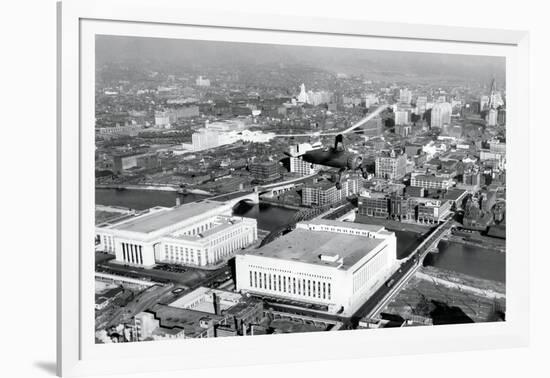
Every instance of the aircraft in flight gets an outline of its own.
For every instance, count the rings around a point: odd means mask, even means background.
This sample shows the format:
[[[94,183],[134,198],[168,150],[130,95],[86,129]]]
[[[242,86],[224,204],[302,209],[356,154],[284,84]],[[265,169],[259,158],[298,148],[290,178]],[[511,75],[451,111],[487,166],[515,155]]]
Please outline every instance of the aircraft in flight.
[[[333,146],[324,146],[320,143],[308,144],[299,144],[291,147],[284,153],[288,156],[295,157],[299,157],[303,160],[314,165],[321,165],[335,168],[339,168],[338,175],[336,181],[336,188],[341,190],[341,179],[343,174],[348,170],[355,171],[360,170],[365,179],[368,174],[366,168],[363,164],[363,160],[362,156],[345,148],[343,140],[345,134],[353,131],[373,118],[386,109],[388,105],[382,105],[364,118],[340,133],[327,133],[283,135],[278,136],[317,136],[321,135],[326,136],[331,135],[335,135]]]

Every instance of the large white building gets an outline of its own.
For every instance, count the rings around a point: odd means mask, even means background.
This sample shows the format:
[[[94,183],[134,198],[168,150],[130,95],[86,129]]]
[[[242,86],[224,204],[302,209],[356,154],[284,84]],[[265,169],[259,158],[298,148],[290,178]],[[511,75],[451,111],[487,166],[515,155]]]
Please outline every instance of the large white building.
[[[498,123],[498,110],[493,108],[489,110],[486,117],[487,125],[490,126],[496,126]]]
[[[379,102],[379,100],[377,96],[373,93],[367,93],[365,97],[365,105],[368,109],[370,106],[377,105]]]
[[[388,156],[384,155],[376,157],[375,164],[375,174],[377,178],[380,178],[392,180],[396,180],[400,179],[405,176],[406,172],[407,160],[407,154],[396,154],[393,149]]]
[[[165,128],[170,128],[171,126],[169,113],[165,111],[155,111],[154,118],[155,116],[155,125],[156,127]]]
[[[340,181],[341,189],[337,189],[334,182],[327,180],[319,181],[308,184],[305,185],[302,190],[302,204],[308,206],[315,205],[322,206],[332,204],[341,201],[354,194],[358,194],[363,189],[364,179],[359,175],[354,174]]]
[[[395,234],[380,226],[325,220],[315,220],[307,222],[298,223],[295,230],[250,253],[240,253],[236,255],[236,287],[238,291],[316,305],[331,313],[352,314],[390,277],[397,267]]]
[[[410,123],[410,118],[409,116],[410,114],[408,110],[400,108],[397,108],[394,114],[395,114],[395,125],[406,125]]]
[[[301,103],[305,103],[310,104],[316,106],[321,104],[330,102],[332,98],[332,93],[327,91],[319,91],[313,92],[315,91],[310,90],[306,92],[305,84],[302,83],[300,86],[300,92],[297,97],[297,101]]]
[[[290,172],[298,174],[302,176],[307,176],[319,172],[322,166],[316,164],[312,164],[303,160],[301,157],[290,157]]]
[[[210,80],[203,77],[204,76],[199,76],[196,80],[195,82],[197,86],[205,87],[209,87],[211,84]]]
[[[430,175],[421,175],[423,174],[415,175],[413,174],[411,178],[411,186],[418,187],[422,187],[428,189],[437,189],[446,190],[450,188],[454,184],[453,180],[449,178],[441,177]]]
[[[400,89],[399,100],[400,103],[406,104],[410,104],[412,100],[412,92],[406,88],[402,89]]]
[[[249,245],[257,239],[257,225],[255,219],[232,216],[232,204],[204,200],[170,208],[156,207],[140,215],[131,217],[116,223],[104,223],[96,226],[96,236],[99,241],[98,249],[116,255],[115,260],[123,264],[150,267],[159,262],[199,266],[213,265],[231,256],[236,251]]]
[[[265,143],[276,137],[274,133],[265,133],[261,131],[251,131],[246,129],[246,124],[240,120],[231,120],[229,121],[222,121],[206,123],[204,128],[200,128],[196,132],[192,134],[192,144],[189,148],[196,152],[234,143],[238,141]]]
[[[416,114],[422,115],[427,109],[427,97],[425,96],[419,96],[416,101]]]
[[[196,132],[192,134],[192,147],[195,152],[218,147],[227,144],[220,132],[215,130],[211,130],[207,128],[201,128]]]
[[[441,128],[445,125],[451,123],[452,107],[450,103],[446,102],[438,102],[433,105],[431,113],[431,121],[430,123],[431,127],[437,127]]]

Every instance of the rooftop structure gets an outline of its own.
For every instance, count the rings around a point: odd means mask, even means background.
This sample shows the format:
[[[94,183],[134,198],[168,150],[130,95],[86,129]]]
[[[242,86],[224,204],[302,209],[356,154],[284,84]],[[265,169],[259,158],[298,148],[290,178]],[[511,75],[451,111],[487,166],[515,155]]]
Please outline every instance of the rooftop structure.
[[[238,304],[242,297],[240,294],[222,290],[208,288],[206,287],[200,287],[170,303],[170,306],[174,307],[194,310],[213,314],[220,313]]]
[[[266,245],[257,251],[256,255],[266,257],[287,260],[291,260],[309,264],[314,264],[335,267],[342,269],[348,269],[364,257],[365,251],[372,251],[384,241],[381,239],[366,239],[342,233],[337,233],[325,231],[312,232],[298,227],[296,230]]]

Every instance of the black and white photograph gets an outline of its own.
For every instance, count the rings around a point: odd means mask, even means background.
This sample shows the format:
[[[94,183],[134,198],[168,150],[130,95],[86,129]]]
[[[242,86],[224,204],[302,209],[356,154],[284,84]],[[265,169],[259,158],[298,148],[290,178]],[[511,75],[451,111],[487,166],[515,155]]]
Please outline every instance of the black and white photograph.
[[[507,119],[506,60],[504,56],[422,52],[107,35],[95,35],[95,310],[95,344],[268,335],[501,322],[506,322],[506,255]]]
[[[158,0],[22,0],[5,7],[2,26],[3,118],[2,170],[3,250],[3,377],[279,378],[402,377],[411,378],[546,377],[550,303],[546,298],[548,283],[548,140],[547,99],[550,86],[550,27],[543,3],[463,0],[449,4],[434,0],[375,2],[356,0],[206,1]]]

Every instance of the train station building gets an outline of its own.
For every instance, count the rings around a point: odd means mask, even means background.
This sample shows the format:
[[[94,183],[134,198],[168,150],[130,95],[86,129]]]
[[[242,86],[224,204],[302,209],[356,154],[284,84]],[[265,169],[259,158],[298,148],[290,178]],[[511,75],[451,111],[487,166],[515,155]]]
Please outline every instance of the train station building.
[[[357,311],[375,291],[385,283],[398,267],[396,255],[396,235],[380,226],[325,220],[314,220],[306,222],[298,223],[295,230],[252,252],[240,253],[236,254],[236,287],[238,291],[258,296],[279,299],[289,304],[307,304],[331,313],[337,313],[348,316]]]
[[[139,214],[125,218],[114,223],[105,222],[96,226],[97,249],[114,254],[118,263],[144,267],[152,267],[158,262],[197,266],[207,266],[219,263],[230,257],[237,251],[253,243],[257,238],[257,224],[255,219],[232,216],[232,204],[217,201],[204,200],[170,208],[164,207],[155,207]]]

